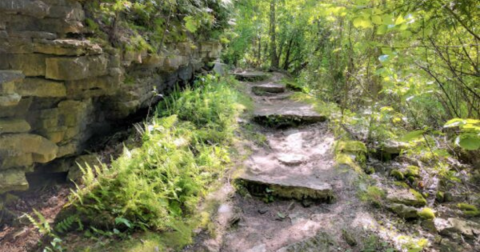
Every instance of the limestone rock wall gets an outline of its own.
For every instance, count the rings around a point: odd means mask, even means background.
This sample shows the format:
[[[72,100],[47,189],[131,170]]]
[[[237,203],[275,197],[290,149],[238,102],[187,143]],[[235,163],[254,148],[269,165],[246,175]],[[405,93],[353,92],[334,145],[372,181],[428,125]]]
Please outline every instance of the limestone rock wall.
[[[170,45],[169,52],[162,55],[154,55],[143,52],[123,52],[109,46],[101,46],[85,38],[88,32],[84,25],[85,11],[80,0],[0,0],[0,194],[15,190],[26,190],[29,186],[24,173],[34,171],[35,166],[76,156],[84,150],[86,141],[96,132],[108,129],[111,123],[125,118],[138,110],[159,100],[155,94],[168,92],[179,81],[187,82],[193,78],[194,73],[219,56],[221,45],[213,41],[192,43],[187,42]]]

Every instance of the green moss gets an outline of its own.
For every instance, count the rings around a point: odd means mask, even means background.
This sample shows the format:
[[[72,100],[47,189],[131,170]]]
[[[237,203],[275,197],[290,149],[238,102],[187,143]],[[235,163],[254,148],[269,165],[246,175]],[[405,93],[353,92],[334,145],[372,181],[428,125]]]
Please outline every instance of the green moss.
[[[445,201],[444,200],[445,196],[443,192],[439,191],[438,191],[436,195],[436,201],[441,203]]]
[[[407,183],[400,181],[396,181],[393,183],[397,186],[407,189],[411,188],[410,187]]]
[[[357,141],[339,141],[338,143],[337,141],[336,152],[349,153],[355,154],[362,153],[364,154],[367,153],[367,148],[363,142]]]
[[[384,190],[376,186],[369,186],[366,191],[360,194],[360,199],[364,201],[368,202],[377,207],[381,207],[383,201],[386,196],[386,194]]]
[[[408,166],[406,171],[404,175],[406,176],[419,177],[419,174],[420,168],[416,166]]]
[[[433,209],[429,208],[424,208],[420,210],[419,209],[418,214],[419,216],[424,219],[434,219],[435,217],[435,213]]]
[[[365,169],[365,173],[371,175],[369,174],[374,174],[375,173],[375,169],[372,167],[370,166]]]
[[[457,206],[458,208],[462,210],[465,215],[473,217],[478,216],[480,216],[480,212],[476,206],[465,203],[459,203]]]
[[[422,194],[413,189],[410,189],[410,192],[414,195],[418,202],[424,205],[427,203],[426,199],[424,198]]]
[[[390,176],[391,176],[397,179],[398,180],[403,181],[405,178],[404,174],[400,171],[396,169],[395,169],[390,172]]]
[[[351,155],[342,153],[338,154],[337,154],[335,158],[336,160],[336,164],[339,165],[345,165],[351,168],[357,172],[359,173],[363,173],[363,170],[359,164],[355,162]]]

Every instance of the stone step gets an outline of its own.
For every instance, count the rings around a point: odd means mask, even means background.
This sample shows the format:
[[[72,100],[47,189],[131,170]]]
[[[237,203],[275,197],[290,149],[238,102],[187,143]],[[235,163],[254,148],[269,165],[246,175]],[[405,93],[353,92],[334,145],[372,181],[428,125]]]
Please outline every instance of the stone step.
[[[326,121],[327,118],[325,116],[321,115],[314,110],[312,106],[299,103],[291,102],[285,102],[281,104],[267,105],[257,105],[257,109],[253,112],[253,119],[257,122],[266,126],[279,128],[280,127],[289,127]]]
[[[269,79],[269,75],[266,73],[256,71],[254,72],[235,73],[234,74],[234,75],[237,80],[251,82],[262,81],[267,79],[268,77]]]
[[[321,181],[318,181],[310,176],[277,176],[265,174],[256,174],[252,173],[247,170],[236,178],[236,182],[245,188],[254,196],[258,196],[262,197],[269,194],[281,198],[285,199],[308,200],[326,202],[330,203],[334,200],[334,195],[332,185]]]
[[[286,91],[286,87],[284,85],[278,84],[269,83],[267,84],[257,85],[252,87],[252,91],[255,95],[260,96],[270,96],[278,94],[283,93]]]

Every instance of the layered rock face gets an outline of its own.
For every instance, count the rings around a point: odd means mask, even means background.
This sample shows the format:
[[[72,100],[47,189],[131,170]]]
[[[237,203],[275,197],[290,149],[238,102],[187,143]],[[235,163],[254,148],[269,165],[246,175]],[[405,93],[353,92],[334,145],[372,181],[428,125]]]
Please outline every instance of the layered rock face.
[[[187,82],[193,78],[194,73],[219,56],[221,45],[214,41],[190,43],[186,42],[169,46],[169,53],[160,55],[143,52],[124,52],[109,46],[101,46],[85,38],[89,31],[85,27],[85,11],[80,0],[0,0],[0,195],[9,191],[29,189],[25,173],[34,171],[35,166],[61,159],[73,159],[84,150],[85,144],[94,133],[107,130],[111,124],[127,117],[133,113],[158,101],[159,95],[168,92],[177,82]]]

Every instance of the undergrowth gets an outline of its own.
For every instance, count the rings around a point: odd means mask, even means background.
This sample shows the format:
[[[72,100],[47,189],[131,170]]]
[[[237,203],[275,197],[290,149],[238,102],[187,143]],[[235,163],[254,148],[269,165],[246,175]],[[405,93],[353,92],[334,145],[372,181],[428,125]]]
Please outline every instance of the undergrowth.
[[[141,147],[129,150],[125,148],[122,156],[116,160],[108,167],[104,165],[100,167],[84,167],[83,184],[72,193],[68,206],[76,210],[69,215],[78,215],[89,233],[101,234],[105,231],[116,233],[131,233],[136,230],[166,231],[171,230],[184,234],[184,240],[189,241],[191,231],[200,225],[201,216],[195,212],[201,199],[209,192],[215,188],[215,182],[219,181],[225,169],[230,163],[229,147],[234,139],[234,132],[237,127],[236,118],[245,107],[237,102],[244,99],[235,88],[235,82],[231,79],[205,76],[195,83],[193,88],[188,88],[182,92],[178,91],[164,100],[157,108],[157,116],[146,123]],[[69,227],[61,226],[63,232]]]

